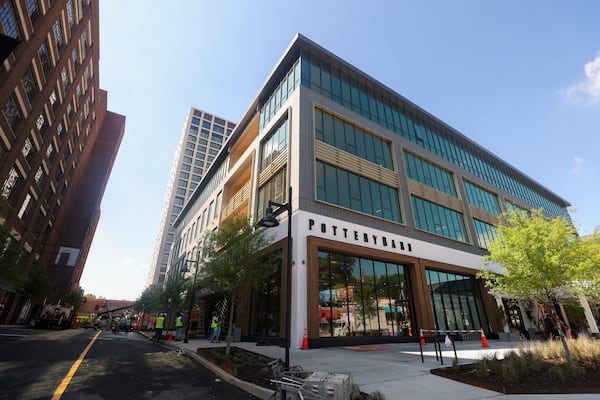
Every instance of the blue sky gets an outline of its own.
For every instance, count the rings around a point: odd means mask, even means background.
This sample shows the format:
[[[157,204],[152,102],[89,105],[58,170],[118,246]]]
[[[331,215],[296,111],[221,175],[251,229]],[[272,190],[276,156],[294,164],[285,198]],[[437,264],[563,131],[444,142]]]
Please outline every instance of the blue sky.
[[[581,234],[589,234],[600,222],[598,203],[600,196],[600,75],[600,2],[592,0],[568,1],[464,0],[442,1],[300,1],[213,1],[101,0],[100,11],[100,87],[108,91],[108,109],[127,116],[125,135],[103,199],[101,218],[80,284],[86,292],[109,298],[136,299],[146,284],[172,159],[191,105],[231,120],[239,120],[297,31],[349,62],[474,140],[572,204],[572,216]]]

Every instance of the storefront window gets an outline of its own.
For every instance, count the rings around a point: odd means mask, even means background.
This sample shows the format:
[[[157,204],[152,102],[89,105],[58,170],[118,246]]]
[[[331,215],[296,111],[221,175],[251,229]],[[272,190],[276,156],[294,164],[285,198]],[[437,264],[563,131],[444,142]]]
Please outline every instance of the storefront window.
[[[487,327],[482,300],[478,290],[475,278],[458,274],[454,274],[431,270],[427,270],[427,281],[431,298],[436,327],[439,330],[473,330]]]
[[[408,291],[408,282],[403,265],[350,256],[344,254],[321,251],[319,255],[319,325],[321,337],[357,336],[412,336],[411,315],[411,307]]]
[[[276,337],[280,336],[280,294],[281,270],[279,268],[270,278],[266,280],[262,287],[252,291],[251,300],[251,312],[249,333],[253,336],[259,336]]]

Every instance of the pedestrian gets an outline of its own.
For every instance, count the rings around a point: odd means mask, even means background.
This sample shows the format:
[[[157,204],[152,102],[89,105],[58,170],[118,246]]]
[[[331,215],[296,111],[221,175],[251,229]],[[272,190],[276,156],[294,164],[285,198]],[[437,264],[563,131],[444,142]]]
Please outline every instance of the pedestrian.
[[[544,319],[544,323],[548,340],[552,340],[560,336],[557,328],[556,327],[555,323],[550,315],[551,314],[546,314],[545,318]]]
[[[214,311],[213,314],[211,322],[211,328],[212,332],[211,337],[211,343],[219,343],[220,334],[221,328],[220,320],[216,311]]]
[[[164,313],[157,315],[155,326],[155,334],[153,338],[153,343],[160,343],[160,340],[162,336],[162,332],[164,328],[165,317]]]
[[[121,318],[120,316],[116,316],[113,321],[114,321],[114,332],[118,332],[120,327],[120,322]]]
[[[175,341],[181,341],[182,339],[183,325],[183,317],[182,313],[179,313],[175,321],[176,332],[175,333]]]

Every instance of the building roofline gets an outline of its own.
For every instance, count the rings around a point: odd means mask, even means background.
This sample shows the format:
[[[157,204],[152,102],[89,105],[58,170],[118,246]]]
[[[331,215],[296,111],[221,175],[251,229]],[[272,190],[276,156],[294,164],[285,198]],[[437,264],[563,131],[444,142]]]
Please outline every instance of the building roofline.
[[[312,53],[316,53],[342,68],[353,72],[371,86],[375,86],[378,90],[382,91],[404,103],[410,108],[414,109],[446,129],[462,141],[472,146],[482,153],[493,159],[502,167],[514,172],[521,178],[534,186],[534,190],[539,190],[551,197],[565,208],[571,206],[569,202],[503,159],[480,145],[459,131],[381,82],[308,38],[300,33],[296,34],[263,83],[247,109],[233,131],[230,138],[221,150],[204,176],[197,189],[173,224],[177,224],[188,209],[188,203],[201,192],[200,188],[213,176],[218,166],[227,156],[230,145],[236,141],[241,133],[250,122],[273,88],[278,85],[281,78],[288,70],[291,64],[298,56],[303,49]]]

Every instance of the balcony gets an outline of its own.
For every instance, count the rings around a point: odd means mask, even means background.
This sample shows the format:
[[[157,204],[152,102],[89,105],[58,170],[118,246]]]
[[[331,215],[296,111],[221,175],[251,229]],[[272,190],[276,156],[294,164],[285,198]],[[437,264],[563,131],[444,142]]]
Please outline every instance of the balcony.
[[[252,182],[248,181],[232,196],[226,206],[222,208],[220,221],[222,222],[231,216],[238,213],[245,213],[245,215],[248,215],[249,200],[251,191],[251,183]]]

